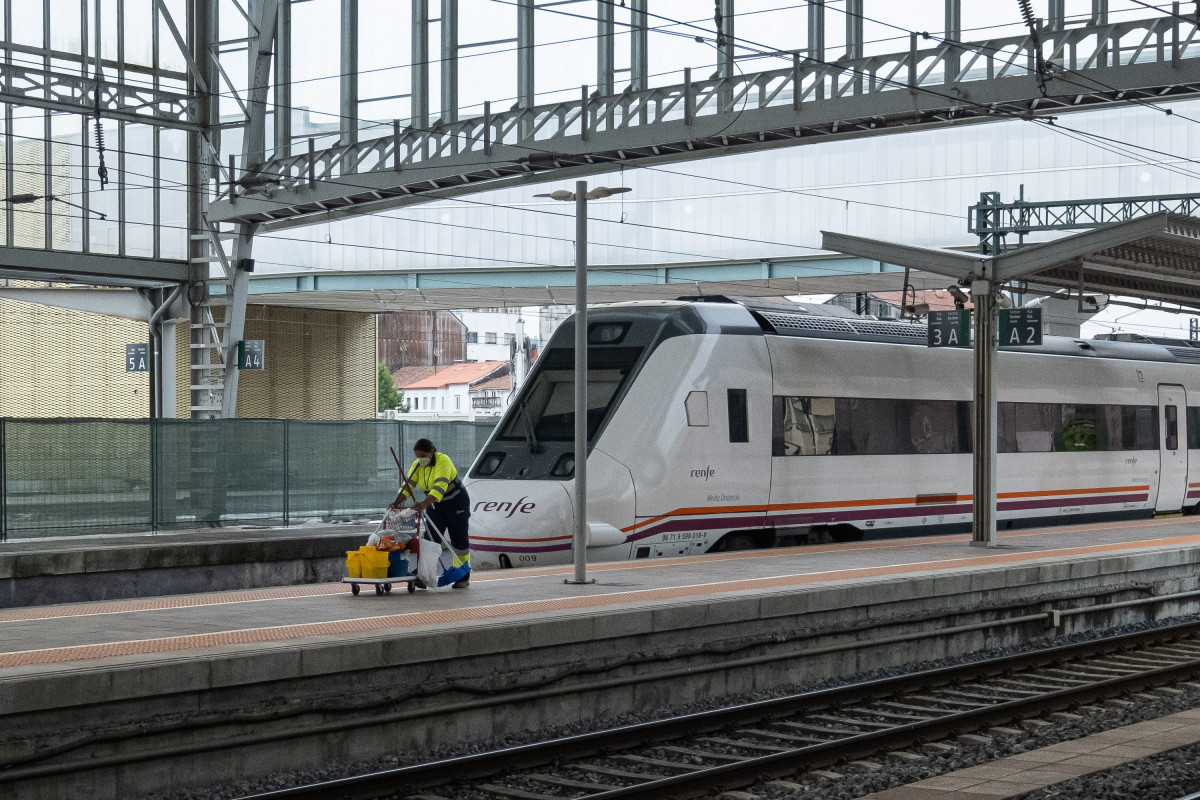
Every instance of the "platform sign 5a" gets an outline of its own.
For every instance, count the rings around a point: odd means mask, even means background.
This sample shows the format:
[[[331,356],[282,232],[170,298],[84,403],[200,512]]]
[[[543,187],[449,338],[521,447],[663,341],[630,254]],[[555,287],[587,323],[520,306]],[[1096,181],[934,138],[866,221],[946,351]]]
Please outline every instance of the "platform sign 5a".
[[[971,312],[965,308],[952,311],[931,311],[928,316],[928,324],[927,347],[958,347],[967,348],[971,346],[969,326]]]
[[[1041,308],[1013,308],[1011,309],[1001,309],[999,313],[999,347],[1041,346],[1043,337]]]
[[[240,340],[238,344],[238,369],[243,370],[263,370],[265,359],[265,340]]]
[[[139,343],[135,344],[126,344],[126,372],[148,372],[149,368],[148,347],[148,343]]]

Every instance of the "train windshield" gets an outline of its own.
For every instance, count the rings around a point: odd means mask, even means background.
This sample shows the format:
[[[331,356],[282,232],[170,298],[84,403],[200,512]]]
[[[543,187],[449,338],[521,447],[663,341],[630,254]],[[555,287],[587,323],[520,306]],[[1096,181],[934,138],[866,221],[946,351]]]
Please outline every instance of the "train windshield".
[[[573,441],[575,420],[574,389],[574,354],[572,350],[557,349],[545,353],[526,390],[511,413],[498,438],[505,440],[527,440],[533,448],[540,441]],[[612,347],[588,349],[588,393],[587,434],[590,442],[615,406],[615,401],[643,350],[639,347]]]

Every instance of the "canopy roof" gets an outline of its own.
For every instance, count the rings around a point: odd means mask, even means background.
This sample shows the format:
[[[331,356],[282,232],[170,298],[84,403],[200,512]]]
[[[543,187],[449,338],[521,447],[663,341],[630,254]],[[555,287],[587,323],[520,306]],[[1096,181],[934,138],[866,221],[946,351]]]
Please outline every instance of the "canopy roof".
[[[826,249],[949,276],[962,283],[986,279],[998,282],[1020,280],[1047,286],[1140,297],[1200,308],[1200,219],[1166,212],[1145,216],[995,256],[989,256],[905,245],[824,231],[822,245]]]

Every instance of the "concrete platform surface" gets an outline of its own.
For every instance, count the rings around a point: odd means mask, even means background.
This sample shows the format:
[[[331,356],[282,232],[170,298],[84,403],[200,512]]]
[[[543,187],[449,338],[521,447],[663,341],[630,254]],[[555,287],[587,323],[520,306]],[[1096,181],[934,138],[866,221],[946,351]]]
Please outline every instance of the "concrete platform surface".
[[[341,645],[422,634],[445,635],[435,650],[443,657],[469,655],[480,648],[482,632],[499,630],[509,646],[553,644],[565,632],[562,626],[540,629],[535,640],[527,623],[569,619],[587,621],[588,633],[602,639],[605,625],[631,633],[669,628],[675,620],[712,624],[720,614],[733,622],[748,613],[760,618],[845,601],[842,592],[826,603],[816,598],[847,587],[874,603],[920,597],[932,590],[934,577],[955,577],[960,585],[955,591],[1003,587],[1018,582],[1069,578],[1126,568],[1123,558],[1139,555],[1194,553],[1200,545],[1200,520],[1184,519],[1038,529],[1003,534],[998,548],[970,547],[967,535],[878,541],[591,565],[589,570],[596,583],[583,586],[564,584],[571,567],[547,567],[474,573],[470,589],[406,592],[377,596],[367,587],[359,597],[339,583],[0,610],[0,679],[183,659],[221,659],[230,655],[301,650],[323,643]],[[1038,575],[1020,573],[1036,567]]]
[[[343,572],[345,552],[362,544],[376,525],[367,523],[347,523],[274,528],[239,527],[111,536],[73,536],[7,542],[0,546],[0,608],[121,598],[157,596],[321,582],[335,580]]]

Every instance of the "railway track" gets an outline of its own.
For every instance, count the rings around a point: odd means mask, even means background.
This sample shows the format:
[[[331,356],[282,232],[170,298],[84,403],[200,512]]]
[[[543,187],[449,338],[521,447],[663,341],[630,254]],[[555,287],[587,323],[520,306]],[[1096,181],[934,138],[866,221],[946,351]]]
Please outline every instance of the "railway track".
[[[321,797],[351,800],[419,796],[430,798],[530,800],[699,797],[885,752],[1200,676],[1200,622],[1188,624],[731,707],[513,748],[255,795],[244,800],[295,800]]]

